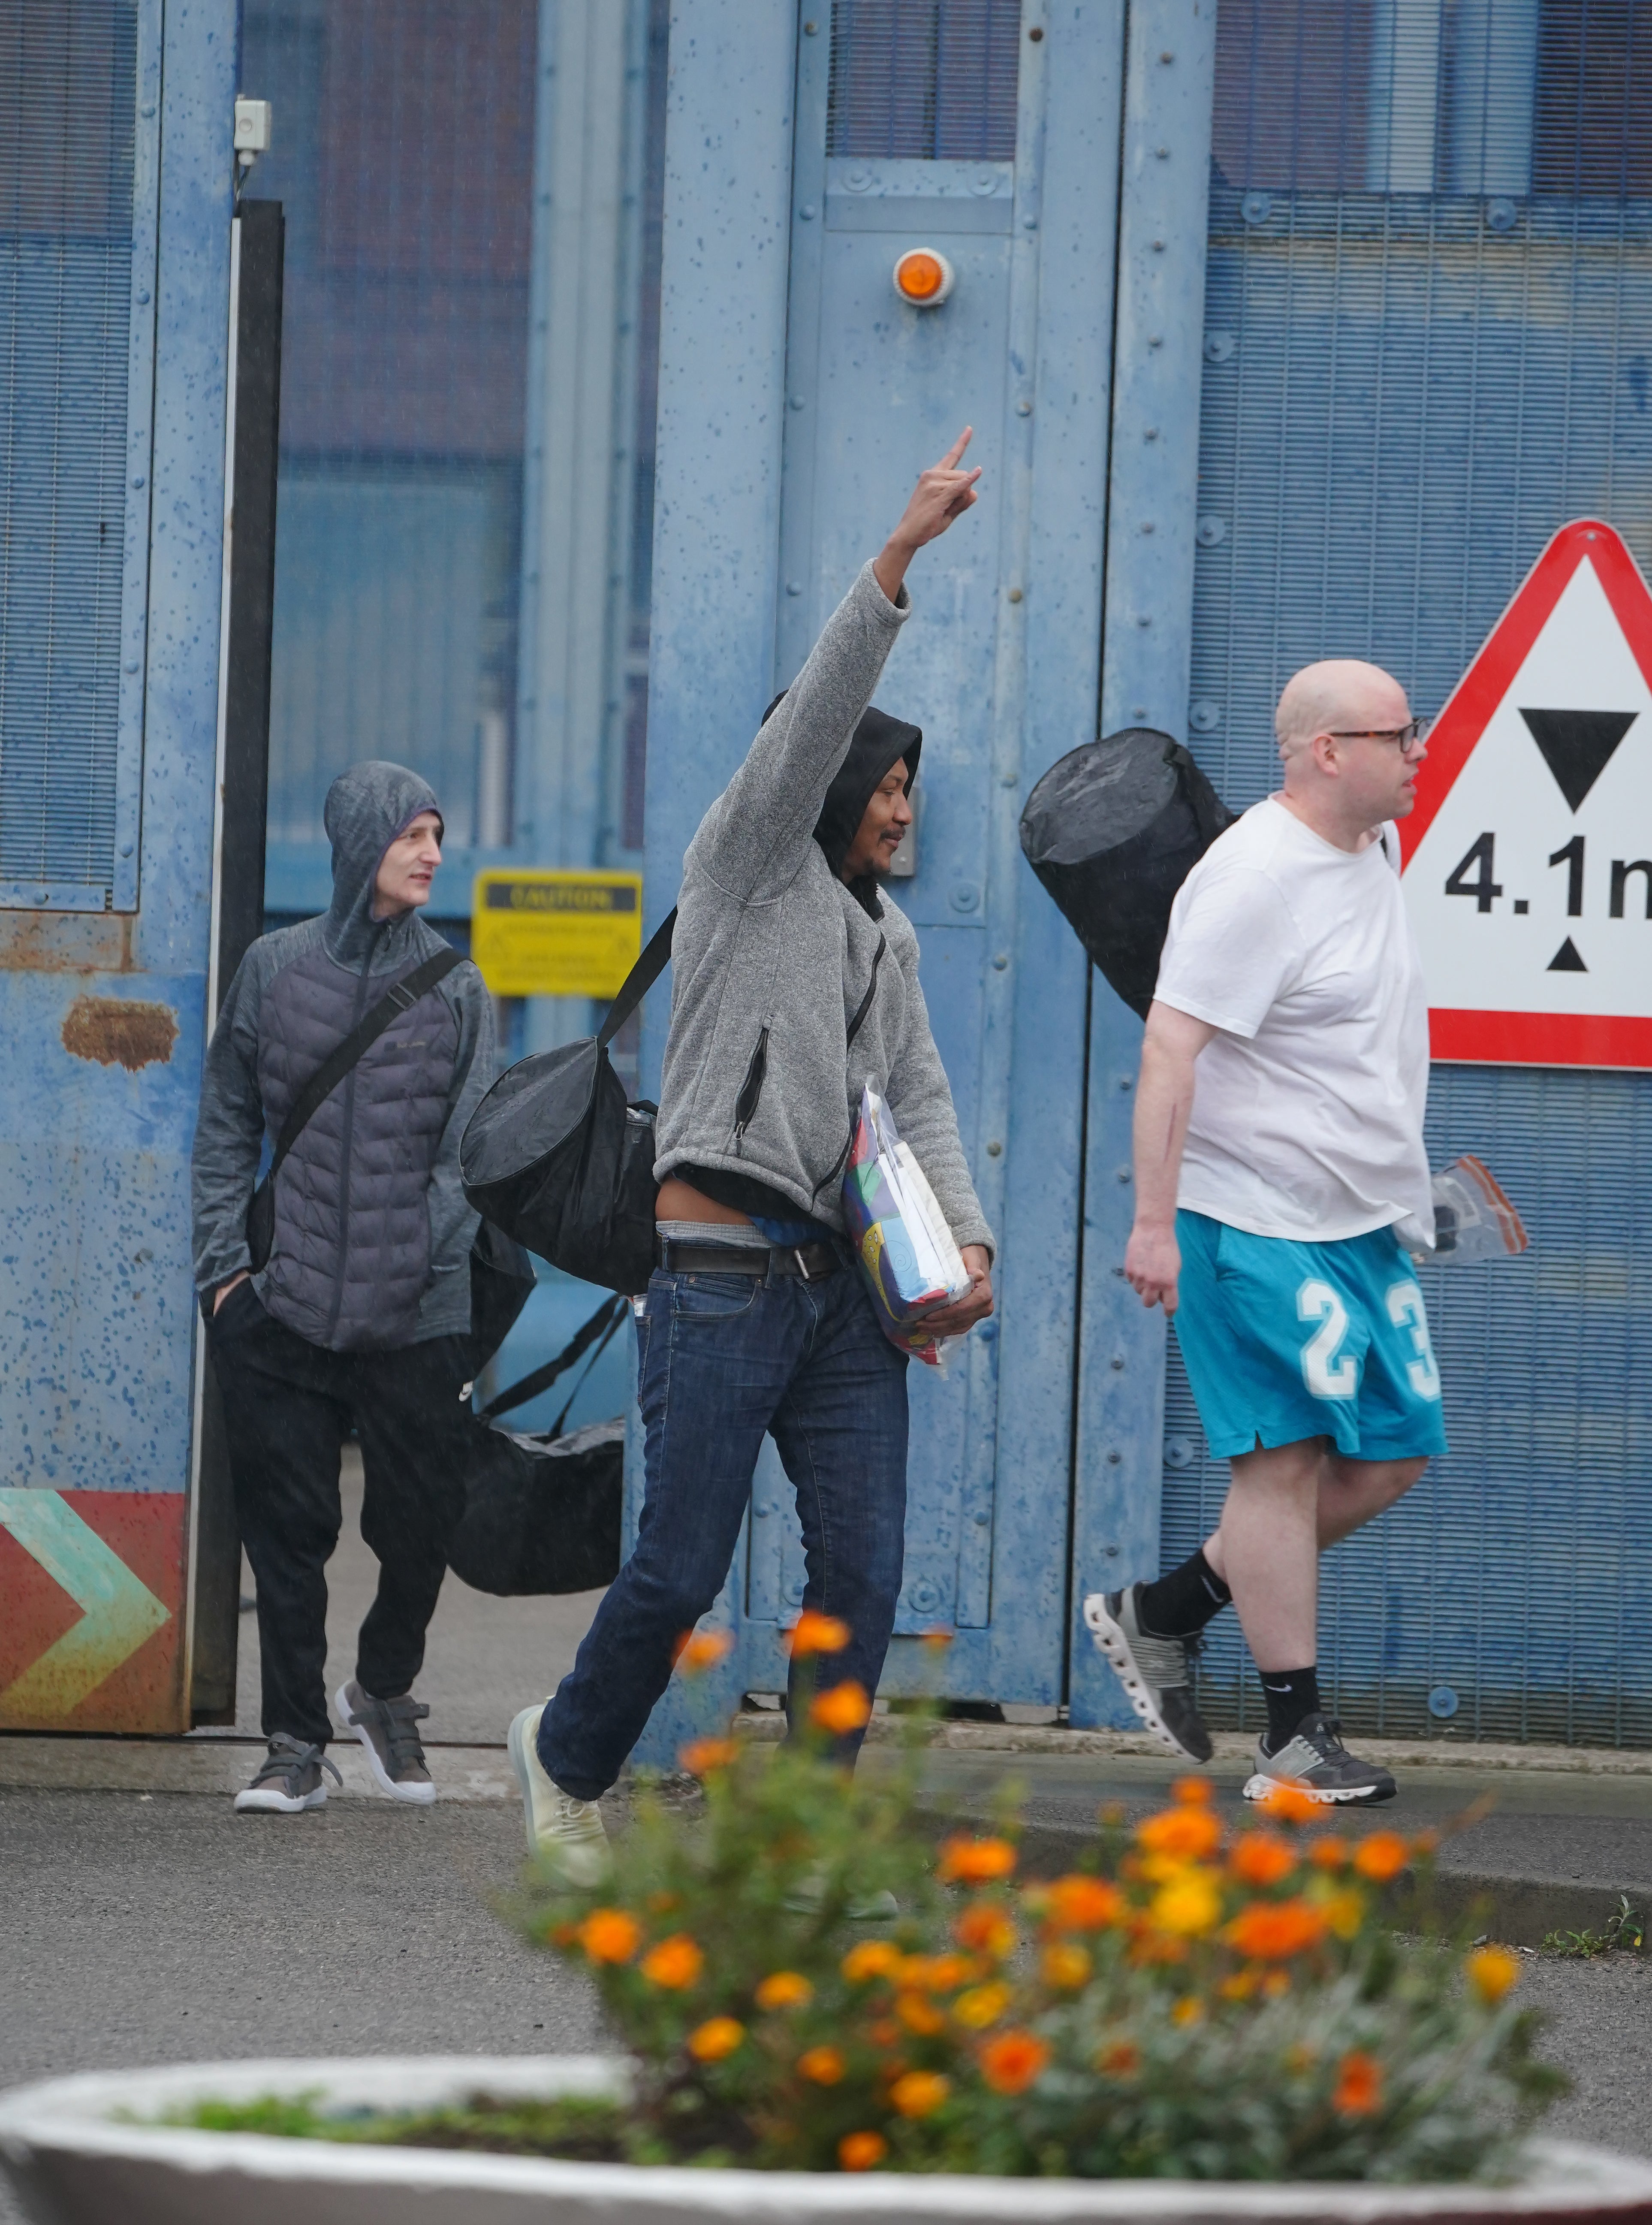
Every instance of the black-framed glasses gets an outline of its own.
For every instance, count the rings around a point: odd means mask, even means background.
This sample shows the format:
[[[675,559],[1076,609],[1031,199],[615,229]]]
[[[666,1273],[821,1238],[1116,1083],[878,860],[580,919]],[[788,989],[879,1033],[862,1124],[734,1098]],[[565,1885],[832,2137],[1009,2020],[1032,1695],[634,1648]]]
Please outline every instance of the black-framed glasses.
[[[1383,730],[1358,730],[1341,732],[1327,730],[1329,738],[1370,738],[1396,747],[1404,753],[1425,742],[1433,722],[1430,717],[1417,717],[1400,728]]]

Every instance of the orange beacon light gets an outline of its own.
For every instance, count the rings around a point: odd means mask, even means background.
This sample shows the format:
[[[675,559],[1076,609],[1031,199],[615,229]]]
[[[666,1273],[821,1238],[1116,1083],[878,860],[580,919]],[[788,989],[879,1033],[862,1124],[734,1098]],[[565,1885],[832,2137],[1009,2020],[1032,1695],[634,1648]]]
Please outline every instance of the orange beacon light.
[[[947,257],[932,247],[915,247],[902,253],[895,266],[892,279],[896,291],[904,301],[915,307],[930,308],[940,306],[952,293],[956,278],[953,268]]]

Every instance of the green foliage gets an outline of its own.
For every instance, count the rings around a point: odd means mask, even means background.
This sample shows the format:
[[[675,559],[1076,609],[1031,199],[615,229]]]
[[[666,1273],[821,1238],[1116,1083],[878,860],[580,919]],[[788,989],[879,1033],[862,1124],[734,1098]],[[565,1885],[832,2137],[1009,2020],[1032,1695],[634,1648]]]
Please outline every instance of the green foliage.
[[[166,2120],[196,2129],[362,2144],[462,2149],[587,2161],[616,2161],[627,2158],[624,2111],[614,2102],[577,2095],[541,2101],[477,2095],[463,2106],[421,2113],[327,2112],[318,2090],[294,2096],[262,2096],[244,2103],[208,2101]]]
[[[1618,1911],[1598,1930],[1555,1930],[1547,1934],[1541,1943],[1542,1951],[1567,1959],[1592,1959],[1617,1949],[1644,1954],[1648,1944],[1647,1918],[1636,1910],[1626,1895],[1620,1895]]]

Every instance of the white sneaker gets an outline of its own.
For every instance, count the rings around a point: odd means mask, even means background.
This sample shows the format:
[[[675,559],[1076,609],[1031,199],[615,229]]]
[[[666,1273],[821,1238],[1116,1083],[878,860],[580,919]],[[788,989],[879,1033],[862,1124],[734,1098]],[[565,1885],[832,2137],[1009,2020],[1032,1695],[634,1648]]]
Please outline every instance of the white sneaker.
[[[537,1755],[537,1739],[543,1703],[522,1709],[513,1721],[509,1734],[509,1750],[523,1801],[528,1845],[530,1854],[549,1860],[576,1886],[596,1886],[609,1874],[612,1857],[598,1803],[579,1800],[561,1791],[547,1774]]]
[[[329,1773],[342,1786],[340,1773],[316,1744],[307,1744],[285,1733],[269,1737],[266,1759],[249,1786],[235,1795],[234,1806],[237,1812],[271,1812],[293,1815],[325,1805],[327,1795],[322,1772]]]

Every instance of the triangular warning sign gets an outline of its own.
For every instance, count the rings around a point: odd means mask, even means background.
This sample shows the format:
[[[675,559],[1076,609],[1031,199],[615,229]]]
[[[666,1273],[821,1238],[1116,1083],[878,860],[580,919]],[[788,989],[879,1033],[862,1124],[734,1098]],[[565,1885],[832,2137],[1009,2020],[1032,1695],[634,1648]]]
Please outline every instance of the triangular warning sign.
[[[1440,1059],[1491,1062],[1652,1068],[1652,594],[1619,533],[1597,520],[1567,524],[1550,541],[1434,726],[1414,813],[1399,824],[1405,888],[1429,991],[1433,1055]]]

